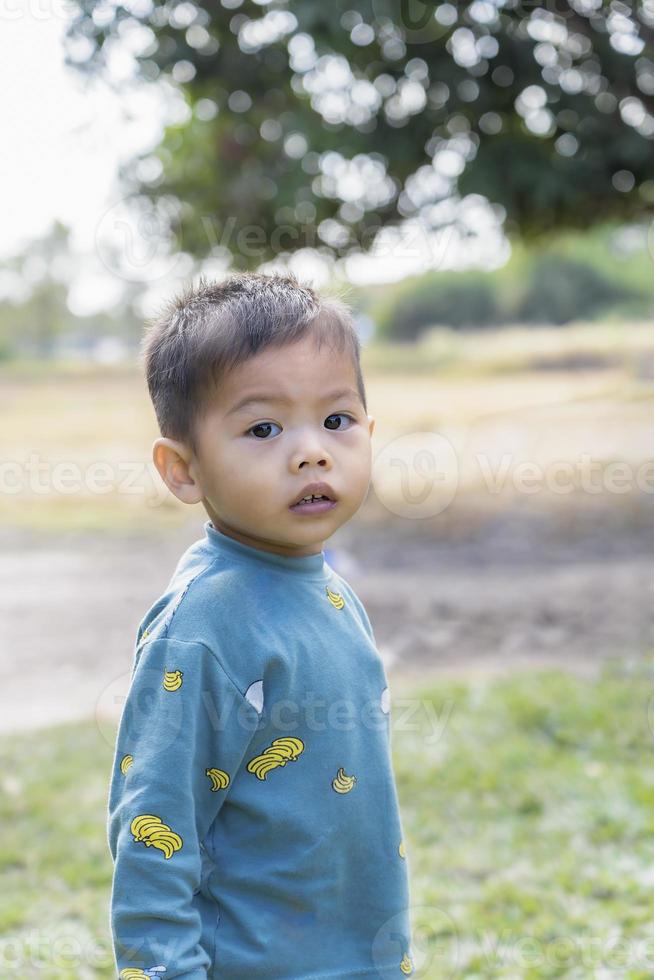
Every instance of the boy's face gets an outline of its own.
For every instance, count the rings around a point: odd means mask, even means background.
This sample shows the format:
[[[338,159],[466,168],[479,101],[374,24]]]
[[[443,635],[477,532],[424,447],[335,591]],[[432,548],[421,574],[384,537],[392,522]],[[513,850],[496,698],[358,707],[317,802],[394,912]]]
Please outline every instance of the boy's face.
[[[153,448],[156,466],[172,492],[187,503],[203,502],[215,528],[247,544],[284,555],[301,556],[320,552],[326,539],[355,514],[367,496],[371,475],[373,418],[366,414],[358,393],[354,366],[348,352],[339,353],[324,342],[319,350],[316,341],[310,336],[281,348],[267,348],[229,372],[208,411],[197,423],[197,456],[169,439],[157,439]],[[321,512],[291,508],[311,482],[327,482],[334,505]],[[237,406],[244,398],[256,396],[258,402]]]

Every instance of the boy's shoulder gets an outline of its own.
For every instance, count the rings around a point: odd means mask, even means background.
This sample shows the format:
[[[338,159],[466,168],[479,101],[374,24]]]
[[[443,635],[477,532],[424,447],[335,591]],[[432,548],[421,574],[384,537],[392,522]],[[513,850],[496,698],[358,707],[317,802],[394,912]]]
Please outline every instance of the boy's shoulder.
[[[138,626],[135,642],[135,664],[139,659],[142,648],[146,643],[154,641],[173,640],[207,645],[211,634],[207,629],[207,613],[210,608],[213,619],[220,616],[223,603],[219,602],[221,563],[217,557],[206,553],[201,546],[202,541],[196,541],[182,554],[163,591],[152,603],[143,616]]]
[[[180,561],[165,590],[145,614],[138,628],[132,666],[132,675],[141,667],[152,666],[152,662],[179,662],[181,656],[188,670],[204,670],[207,660],[218,669],[228,691],[238,694],[242,699],[251,700],[253,674],[259,678],[255,654],[247,645],[236,643],[235,619],[239,618],[232,599],[238,590],[239,570],[230,568],[218,557],[194,555],[190,548]]]
[[[204,548],[202,541],[196,541],[180,558],[165,590],[147,611],[138,628],[135,647],[135,667],[146,645],[153,641],[178,641],[195,646],[199,653],[214,657],[234,684],[244,693],[251,681],[253,670],[264,670],[266,656],[276,648],[286,646],[293,629],[293,617],[296,611],[300,618],[311,613],[297,600],[283,575],[262,590],[256,577],[247,566],[227,561]],[[341,598],[349,609],[344,618],[353,630],[375,643],[372,627],[362,602],[349,582],[329,565],[330,576],[324,588],[327,607],[333,611],[332,602],[339,608]],[[310,589],[311,601],[320,602],[318,591]]]

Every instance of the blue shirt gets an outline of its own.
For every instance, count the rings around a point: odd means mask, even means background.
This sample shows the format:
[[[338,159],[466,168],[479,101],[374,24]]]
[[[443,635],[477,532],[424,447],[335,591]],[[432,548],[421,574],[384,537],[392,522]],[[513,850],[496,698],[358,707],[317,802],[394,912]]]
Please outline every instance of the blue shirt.
[[[184,552],[163,595],[151,607],[138,628],[131,679],[118,730],[108,805],[107,834],[114,866],[110,910],[114,955],[122,980],[156,976],[166,980],[317,980],[321,978],[401,978],[411,973],[408,871],[390,749],[389,685],[365,608],[350,586],[325,560],[324,552],[300,557],[284,556],[249,546],[220,532],[207,519],[203,536]]]

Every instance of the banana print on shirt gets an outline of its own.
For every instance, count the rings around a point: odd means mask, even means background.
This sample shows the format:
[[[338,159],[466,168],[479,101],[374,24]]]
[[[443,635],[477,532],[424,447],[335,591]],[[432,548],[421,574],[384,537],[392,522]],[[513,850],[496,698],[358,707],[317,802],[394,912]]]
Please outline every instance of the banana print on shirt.
[[[345,600],[341,594],[333,591],[327,586],[325,588],[327,596],[329,600],[336,609],[343,609],[345,605]]]
[[[183,680],[183,671],[178,669],[170,671],[165,671],[164,673],[163,686],[166,691],[172,692],[177,690],[182,686]]]
[[[141,814],[132,819],[130,827],[135,842],[142,842],[147,846],[153,846],[158,849],[162,850],[166,859],[171,858],[174,853],[182,848],[183,842],[181,836],[176,833],[156,815],[150,814]]]
[[[247,771],[254,774],[261,780],[265,780],[269,772],[277,767],[284,766],[289,762],[295,761],[304,750],[305,746],[301,739],[294,737],[281,737],[273,740],[270,746],[263,750],[262,754],[256,756],[247,763]]]
[[[211,780],[211,791],[215,792],[221,789],[226,789],[230,782],[230,777],[228,773],[223,770],[216,768],[206,768],[205,773]]]
[[[332,781],[331,786],[337,793],[344,794],[350,792],[354,787],[357,781],[357,777],[353,775],[351,776],[347,776],[343,768],[339,768],[337,775]]]
[[[400,963],[400,970],[406,975],[410,975],[413,971],[413,965],[410,956],[406,953],[405,953]]]
[[[273,739],[271,744],[247,762],[246,771],[256,776],[258,780],[265,781],[270,772],[298,760],[307,747],[301,738],[288,736]],[[143,813],[133,818],[130,827],[135,842],[161,850],[167,860],[183,847],[183,839],[156,814]],[[137,967],[126,967],[120,971],[120,980],[155,980],[166,972],[164,964],[144,969]],[[357,776],[347,772],[340,766],[330,784],[333,791],[343,796],[353,791],[357,783]],[[204,772],[209,781],[209,791],[214,792],[227,789],[231,781],[230,774],[219,767],[207,767]],[[181,689],[183,682],[183,671],[179,669],[164,670],[162,682],[163,689],[172,694]],[[249,685],[245,696],[260,714],[264,706],[263,681],[260,679]],[[409,953],[405,952],[398,966],[401,973],[407,976],[413,973],[414,967]],[[327,598],[336,610],[344,608],[345,602],[342,595],[326,588]],[[381,711],[388,716],[390,712],[390,692],[388,686],[381,692],[379,703]],[[134,762],[133,755],[126,753],[121,759],[119,765],[120,772],[126,777]],[[406,859],[405,843],[401,839],[396,850],[400,859]]]
[[[164,974],[167,968],[163,964],[143,970],[141,968],[131,967],[123,968],[119,973],[120,980],[151,980]]]
[[[245,973],[287,976],[291,954],[297,976],[379,973],[385,980],[411,978],[421,971],[411,960],[407,859],[394,795],[387,742],[391,700],[366,611],[347,581],[334,572],[320,553],[300,558],[260,551],[220,533],[208,521],[205,540],[192,544],[141,622],[112,777],[107,830],[116,865],[111,920],[120,980],[152,980],[203,973],[221,971],[230,976],[244,976],[242,950],[253,954]],[[238,870],[279,872],[281,856],[252,845],[252,823],[239,821],[239,808],[249,803],[259,819],[257,844],[278,839],[288,827],[302,826],[302,842],[316,843],[310,853],[298,846],[295,861],[292,841],[284,857],[289,875],[274,874],[278,891],[255,924],[261,943],[243,946],[253,934],[252,917],[223,914],[239,891]],[[307,689],[329,699],[347,696],[362,713],[358,729],[374,714],[374,732],[349,735],[336,724],[319,736],[309,725],[268,728],[268,712],[279,685],[280,697],[298,698]],[[232,849],[224,861],[243,859],[233,879],[212,874],[212,852],[224,832]],[[329,839],[323,819],[330,813],[350,847],[322,862]],[[333,889],[334,902],[317,888],[313,868],[331,885],[351,884],[352,888]],[[199,915],[191,919],[169,914],[182,895]],[[366,841],[377,859],[372,861],[348,861]],[[138,887],[144,873],[154,886],[146,891]],[[347,937],[342,932],[343,911],[348,919]],[[323,948],[325,935],[340,940]],[[392,920],[394,935],[380,929]]]

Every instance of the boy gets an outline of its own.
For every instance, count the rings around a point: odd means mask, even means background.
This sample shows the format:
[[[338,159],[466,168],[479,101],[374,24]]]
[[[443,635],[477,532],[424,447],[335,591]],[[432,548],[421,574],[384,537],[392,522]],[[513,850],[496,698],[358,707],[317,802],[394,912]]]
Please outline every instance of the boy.
[[[359,362],[359,343],[348,308],[338,300],[321,297],[289,275],[237,274],[221,282],[190,287],[153,321],[142,344],[147,380],[162,436],[153,445],[153,462],[172,494],[187,504],[202,503],[206,511],[205,535],[184,552],[163,595],[151,607],[138,628],[132,676],[118,731],[108,806],[108,840],[114,864],[110,920],[115,954],[121,980],[149,977],[190,980],[297,980],[404,976],[411,973],[407,864],[390,753],[389,688],[366,611],[349,585],[326,563],[322,543],[357,512],[370,488],[372,417],[368,415]]]

